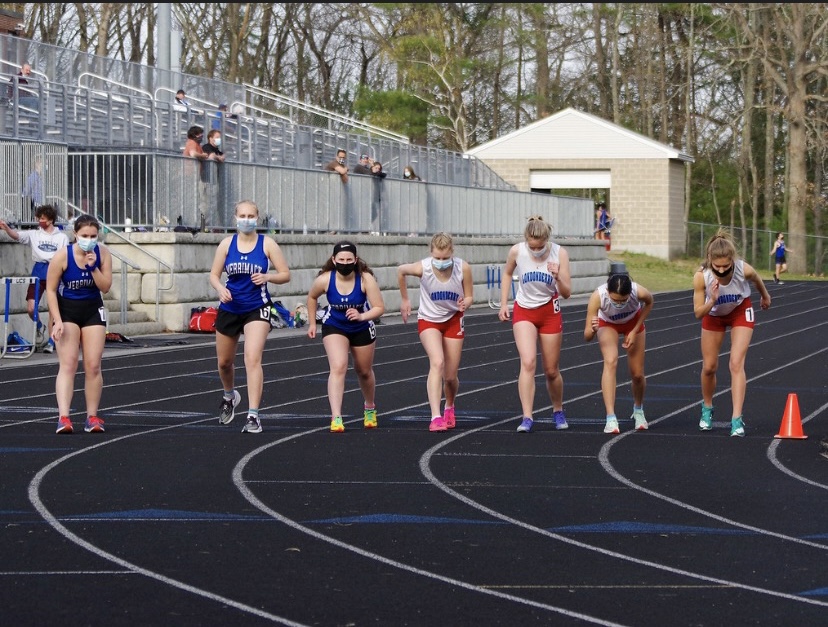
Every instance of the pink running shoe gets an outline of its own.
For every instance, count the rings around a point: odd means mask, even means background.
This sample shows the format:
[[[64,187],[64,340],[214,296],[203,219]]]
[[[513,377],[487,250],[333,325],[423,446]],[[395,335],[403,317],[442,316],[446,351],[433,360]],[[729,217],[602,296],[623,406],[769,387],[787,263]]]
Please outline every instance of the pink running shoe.
[[[443,414],[443,418],[447,429],[454,429],[456,424],[455,415],[455,409],[452,405],[452,407],[446,407]]]
[[[441,415],[432,419],[429,426],[429,431],[434,432],[447,430],[446,421]]]

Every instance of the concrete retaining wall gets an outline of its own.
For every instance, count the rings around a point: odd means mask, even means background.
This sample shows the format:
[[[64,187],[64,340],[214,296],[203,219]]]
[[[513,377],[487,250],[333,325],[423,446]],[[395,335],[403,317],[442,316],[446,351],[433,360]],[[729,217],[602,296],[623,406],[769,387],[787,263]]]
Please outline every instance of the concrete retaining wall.
[[[150,256],[111,234],[106,236],[106,245],[140,267],[140,271],[131,270],[127,273],[126,290],[131,309],[146,312],[151,319],[160,321],[168,331],[185,331],[192,307],[217,305],[217,298],[209,283],[209,273],[217,245],[225,235],[216,233],[153,232],[124,234],[144,250],[171,265],[175,270],[172,288],[159,291],[160,303],[156,317],[156,285],[166,289],[170,284],[169,274]],[[373,270],[381,288],[388,313],[399,313],[400,300],[396,271],[397,265],[418,260],[429,255],[430,237],[418,237],[354,235],[347,238],[356,244],[360,256]],[[291,271],[291,280],[287,285],[270,286],[274,300],[279,300],[292,311],[298,302],[304,303],[311,283],[341,237],[336,235],[280,235],[275,236],[283,251]],[[512,238],[468,238],[456,237],[454,254],[472,264],[475,306],[486,306],[489,299],[487,269],[489,265],[503,266],[510,246],[519,240]],[[573,295],[589,294],[606,279],[609,263],[603,243],[591,240],[559,240],[569,252],[573,282]],[[10,240],[4,233],[0,233],[0,276],[28,276],[32,265],[29,248]],[[25,289],[17,288],[13,291],[10,305],[11,321],[9,331],[16,330],[15,324],[25,324]],[[115,258],[113,287],[109,295],[110,320],[115,320],[123,285],[120,262]],[[413,278],[409,283],[412,306],[417,307],[419,297],[418,282]]]

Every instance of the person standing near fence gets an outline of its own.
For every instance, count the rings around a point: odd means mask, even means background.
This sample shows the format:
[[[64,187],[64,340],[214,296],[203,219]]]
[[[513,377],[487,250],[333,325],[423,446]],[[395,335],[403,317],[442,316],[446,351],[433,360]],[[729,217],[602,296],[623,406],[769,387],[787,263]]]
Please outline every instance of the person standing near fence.
[[[330,369],[327,386],[331,415],[331,432],[338,433],[345,431],[342,414],[346,374],[350,355],[353,359],[354,368],[364,399],[363,425],[365,429],[377,428],[377,415],[375,403],[376,382],[373,367],[376,337],[375,321],[385,312],[384,303],[380,289],[370,267],[357,256],[357,247],[350,241],[340,241],[334,245],[332,255],[323,266],[311,286],[307,300],[307,312],[316,312],[319,298],[325,294],[327,301],[327,307],[321,321],[322,327],[322,340],[327,356]],[[311,313],[308,323],[308,337],[314,339],[317,334],[317,317]]]
[[[645,288],[632,281],[626,272],[610,275],[607,281],[593,292],[588,301],[584,338],[587,343],[597,336],[603,359],[603,370],[601,382],[602,393],[606,411],[606,421],[604,433],[618,434],[620,430],[615,410],[619,336],[624,336],[622,347],[626,350],[634,404],[631,418],[637,431],[648,429],[643,407],[646,382],[644,370],[644,361],[646,342],[646,331],[644,323],[653,306],[653,295]]]
[[[713,414],[713,397],[715,392],[719,353],[727,328],[731,328],[729,365],[731,378],[732,415],[730,435],[740,437],[745,435],[743,412],[746,388],[745,359],[752,337],[756,315],[750,297],[752,282],[760,295],[760,306],[764,310],[771,306],[771,298],[761,278],[752,266],[738,257],[735,245],[727,231],[721,229],[707,243],[704,263],[694,275],[693,284],[694,293],[693,300],[695,317],[702,321],[701,342],[702,361],[701,386],[703,399],[699,429],[705,431],[712,430]]]
[[[110,252],[98,243],[100,224],[93,216],[83,214],[75,222],[76,242],[58,250],[50,260],[47,276],[47,298],[51,320],[51,336],[56,345],[60,365],[56,380],[56,393],[59,415],[56,433],[65,435],[74,431],[69,417],[80,353],[82,349],[85,382],[86,419],[84,431],[98,433],[104,432],[104,422],[99,415],[103,384],[101,365],[106,335],[107,313],[101,294],[108,293],[112,283],[112,265]]]
[[[290,271],[281,249],[274,239],[256,232],[259,215],[259,208],[252,200],[242,200],[235,205],[236,234],[223,239],[216,250],[210,276],[210,284],[217,292],[220,302],[216,319],[216,347],[219,376],[223,387],[223,396],[220,404],[219,423],[226,426],[233,420],[236,406],[241,402],[241,396],[234,386],[236,353],[240,335],[244,333],[244,358],[248,398],[248,410],[247,419],[242,431],[249,433],[260,433],[262,429],[259,412],[263,389],[262,355],[267,337],[271,329],[270,317],[272,304],[268,288],[268,283],[285,284],[290,280]],[[221,279],[223,272],[228,277],[225,284]],[[276,272],[268,272],[271,263]]]
[[[411,312],[411,303],[408,297],[407,276],[420,278],[420,296],[418,310],[418,331],[420,340],[429,358],[429,371],[427,379],[427,393],[432,417],[429,427],[429,431],[442,431],[455,428],[455,400],[459,387],[458,373],[464,337],[464,313],[471,306],[473,299],[473,282],[471,269],[468,263],[454,256],[453,241],[449,234],[443,232],[433,235],[431,243],[430,256],[419,261],[398,266],[397,273],[401,297],[401,317],[406,324]],[[442,395],[446,398],[444,412],[439,412]]]
[[[0,220],[0,229],[4,230],[11,238],[22,244],[30,244],[33,263],[31,275],[40,279],[40,284],[38,288],[33,284],[29,285],[26,296],[28,316],[34,321],[35,313],[46,290],[47,274],[50,260],[54,257],[55,253],[68,245],[67,235],[55,225],[57,214],[55,208],[50,205],[43,205],[34,210],[39,227],[37,230],[22,230],[18,231],[12,228],[4,221]],[[38,319],[35,342],[36,348],[50,354],[54,351],[55,345],[48,331],[48,314],[46,326]]]
[[[518,387],[523,416],[517,432],[530,432],[533,426],[537,348],[539,341],[546,387],[553,405],[553,417],[558,430],[568,429],[563,404],[563,382],[559,367],[562,338],[562,318],[559,298],[568,298],[571,294],[571,280],[568,251],[551,240],[552,227],[540,216],[532,216],[524,230],[525,241],[511,246],[501,279],[501,304],[498,316],[501,321],[512,319],[513,332],[520,359]],[[512,288],[512,278],[516,271],[518,276],[518,285],[511,317],[508,306],[508,298]]]

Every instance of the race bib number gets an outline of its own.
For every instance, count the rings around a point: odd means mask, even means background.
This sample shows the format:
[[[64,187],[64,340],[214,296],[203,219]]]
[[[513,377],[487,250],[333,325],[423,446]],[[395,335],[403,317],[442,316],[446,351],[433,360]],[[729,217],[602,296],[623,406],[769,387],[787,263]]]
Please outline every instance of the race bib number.
[[[755,322],[754,309],[751,307],[745,309],[745,320],[752,323]]]
[[[561,312],[560,300],[557,297],[553,299],[553,310],[555,314],[557,314]]]

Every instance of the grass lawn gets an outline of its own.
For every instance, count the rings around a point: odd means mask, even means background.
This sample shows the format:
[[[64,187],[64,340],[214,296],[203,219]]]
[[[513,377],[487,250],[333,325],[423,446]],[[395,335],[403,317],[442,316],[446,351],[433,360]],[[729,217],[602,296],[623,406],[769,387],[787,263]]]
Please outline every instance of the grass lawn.
[[[635,253],[610,251],[607,256],[611,262],[621,262],[625,264],[632,279],[654,293],[670,291],[692,290],[693,277],[701,262],[698,258],[685,258],[669,261],[643,254]],[[827,280],[824,278],[786,273],[781,276],[783,281],[802,281]],[[759,274],[766,283],[773,283],[772,272],[760,269]]]

